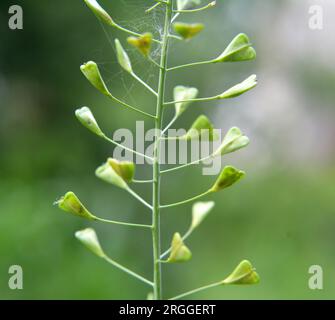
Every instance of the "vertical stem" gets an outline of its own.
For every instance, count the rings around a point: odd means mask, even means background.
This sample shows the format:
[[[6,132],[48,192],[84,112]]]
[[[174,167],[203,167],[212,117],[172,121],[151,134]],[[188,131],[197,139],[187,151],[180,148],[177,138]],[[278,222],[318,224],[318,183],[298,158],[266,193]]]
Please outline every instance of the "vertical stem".
[[[172,5],[171,0],[167,0],[164,26],[164,30],[161,55],[159,81],[157,102],[155,126],[156,132],[154,149],[153,172],[153,190],[152,231],[153,247],[154,281],[154,300],[162,300],[162,278],[161,273],[160,250],[161,243],[160,228],[160,178],[161,180],[160,171],[160,151],[161,146],[160,141],[160,132],[162,128],[162,118],[163,114],[165,90],[167,67],[167,61],[169,41],[169,35],[172,13]]]

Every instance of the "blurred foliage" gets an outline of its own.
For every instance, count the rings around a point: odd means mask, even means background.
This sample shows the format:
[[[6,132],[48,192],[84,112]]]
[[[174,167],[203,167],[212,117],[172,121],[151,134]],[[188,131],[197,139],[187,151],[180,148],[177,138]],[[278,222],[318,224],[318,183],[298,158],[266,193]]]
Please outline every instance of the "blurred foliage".
[[[24,8],[24,31],[11,31],[7,27],[9,1],[0,1],[0,112],[1,175],[0,186],[0,299],[127,299],[145,298],[148,292],[146,287],[99,260],[81,246],[74,238],[74,231],[92,225],[61,212],[51,204],[67,190],[74,190],[93,213],[103,217],[148,224],[150,217],[145,208],[120,190],[104,184],[94,178],[94,169],[111,155],[112,149],[106,143],[82,128],[74,116],[74,109],[86,105],[92,109],[102,128],[109,134],[118,128],[129,127],[133,130],[138,116],[123,110],[91,88],[79,71],[79,65],[88,60],[97,60],[113,93],[149,111],[153,108],[153,98],[119,69],[110,40],[117,36],[124,42],[125,36],[112,30],[104,30],[82,1],[39,1],[28,3],[17,0]],[[183,288],[187,289],[222,279],[244,258],[251,260],[261,275],[261,284],[254,287],[228,287],[198,294],[195,298],[236,299],[308,299],[331,298],[335,296],[334,215],[333,203],[335,170],[330,165],[308,166],[277,161],[260,170],[248,151],[229,158],[248,172],[247,178],[236,187],[214,196],[217,206],[203,226],[186,242],[195,255],[189,264],[164,267],[164,281],[167,296],[173,295]],[[261,27],[250,27],[247,15],[252,23],[261,14],[264,1],[227,1],[218,9],[195,15],[193,19],[205,22],[207,29],[195,40],[187,44],[177,42],[171,50],[171,65],[215,57],[235,34],[245,30],[255,42],[255,47],[261,46],[260,59],[254,64],[228,66],[224,69],[211,66],[205,69],[196,68],[175,74],[168,80],[170,93],[175,84],[193,85],[203,89],[202,96],[220,92],[222,87],[240,80],[246,72],[254,73],[263,64],[268,63],[262,50]],[[149,232],[97,224],[96,228],[103,247],[109,255],[142,274],[151,276],[151,238]],[[150,16],[144,17],[143,9],[153,2],[142,0],[102,1],[116,20],[141,32],[153,26],[157,36],[161,12],[155,13],[153,25]],[[182,172],[175,173],[164,180],[162,201],[166,203],[201,192],[213,181],[213,177],[202,177],[200,168],[190,168]],[[296,66],[296,79],[304,92],[321,103],[333,101],[334,93],[330,84],[335,74],[329,70],[323,76],[315,70],[303,62]],[[173,232],[186,230],[191,218],[191,204],[163,213],[164,247],[168,246]],[[324,267],[325,285],[322,291],[308,290],[308,267],[314,263]],[[24,272],[24,291],[12,291],[8,289],[8,267],[14,264],[22,265]],[[154,84],[154,67],[144,61],[137,51],[128,47],[138,73]],[[189,111],[178,123],[179,127],[188,126],[202,110],[209,115],[214,108],[199,106]],[[269,1],[265,8],[274,15],[289,1]],[[150,199],[150,188],[141,186],[138,190],[146,199]],[[235,109],[228,107],[224,114],[224,125]],[[271,151],[277,154],[285,153],[285,149],[277,149],[274,143]],[[151,173],[140,166],[138,170],[143,177]],[[242,8],[245,16],[235,16]],[[193,22],[192,18],[185,16],[184,22]]]

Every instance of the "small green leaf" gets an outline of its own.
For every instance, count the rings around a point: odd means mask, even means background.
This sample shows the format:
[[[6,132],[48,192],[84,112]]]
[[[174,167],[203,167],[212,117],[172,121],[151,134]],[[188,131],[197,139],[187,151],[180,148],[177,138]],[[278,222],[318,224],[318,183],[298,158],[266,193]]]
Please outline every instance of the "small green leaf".
[[[175,32],[179,34],[183,39],[188,40],[194,37],[200,33],[204,28],[204,24],[198,23],[188,24],[190,23],[175,22],[173,25]]]
[[[208,202],[198,202],[193,205],[192,212],[192,220],[191,229],[195,229],[201,224],[211,211],[214,207],[215,205],[216,204],[212,201]]]
[[[114,159],[109,158],[106,163],[99,167],[96,171],[96,176],[106,182],[115,185],[120,188],[124,189],[128,189],[127,182],[131,182],[133,178],[135,170],[135,166],[134,163],[126,161],[120,162]]]
[[[82,72],[92,85],[97,89],[104,94],[110,97],[110,93],[107,88],[102,77],[98,67],[96,63],[92,61],[90,61],[85,64],[83,64],[80,68]]]
[[[260,280],[259,276],[249,261],[245,260],[240,263],[232,273],[221,283],[225,285],[228,284],[245,285],[249,285],[258,284]]]
[[[245,176],[245,172],[237,169],[231,166],[226,166],[221,173],[219,177],[212,188],[211,189],[212,192],[217,192],[224,189],[229,187],[236,183],[238,181]]]
[[[197,97],[199,92],[198,89],[193,87],[178,86],[174,88],[174,100],[177,101],[183,101],[187,100],[194,99]],[[191,103],[192,102],[179,102],[175,104],[176,116],[180,116],[187,108]]]
[[[185,136],[181,137],[180,139],[192,140],[195,139],[201,139],[205,138],[209,140],[209,141],[213,141],[217,139],[218,138],[214,131],[214,127],[210,120],[204,115],[200,115],[195,121],[192,125],[190,129],[188,131]]]
[[[91,228],[88,228],[83,230],[75,232],[75,237],[81,242],[91,251],[96,255],[102,258],[106,256],[101,247],[95,231],[95,230]]]
[[[117,39],[115,39],[116,50],[117,56],[118,61],[121,67],[126,71],[130,73],[134,72],[133,71],[132,67],[131,62],[127,53],[122,46],[119,40]]]
[[[75,114],[77,118],[80,122],[83,125],[91,131],[97,135],[103,137],[104,135],[97,123],[91,111],[88,107],[82,107],[81,109],[77,109],[75,112]]]
[[[101,6],[96,0],[84,0],[87,5],[98,18],[105,23],[111,26],[114,26],[115,24],[111,17],[110,16]]]
[[[232,127],[228,132],[224,138],[221,145],[218,149],[214,154],[214,156],[223,155],[231,153],[243,148],[249,145],[250,141],[248,137],[244,135],[240,129],[236,127]]]
[[[153,37],[151,33],[145,33],[139,37],[128,37],[127,39],[128,43],[136,48],[146,57],[148,56],[151,50],[152,43],[152,39]]]
[[[221,99],[225,99],[234,98],[241,95],[246,92],[252,89],[257,86],[257,77],[256,75],[252,75],[242,82],[234,86],[223,93],[218,97]]]
[[[64,211],[72,214],[79,217],[91,220],[96,220],[96,217],[89,212],[74,193],[72,192],[67,192],[66,194],[57,201],[55,203],[60,209]]]
[[[251,46],[251,44],[247,35],[242,33],[235,37],[222,54],[216,59],[212,62],[232,62],[241,61],[252,60],[256,58],[256,51]]]
[[[201,4],[201,0],[177,0],[177,9],[180,10],[191,9],[195,7],[196,6]]]
[[[182,238],[179,233],[175,233],[172,240],[171,247],[171,252],[169,257],[167,261],[169,263],[177,263],[186,262],[190,260],[192,256],[192,255],[191,251],[187,248],[182,239]]]

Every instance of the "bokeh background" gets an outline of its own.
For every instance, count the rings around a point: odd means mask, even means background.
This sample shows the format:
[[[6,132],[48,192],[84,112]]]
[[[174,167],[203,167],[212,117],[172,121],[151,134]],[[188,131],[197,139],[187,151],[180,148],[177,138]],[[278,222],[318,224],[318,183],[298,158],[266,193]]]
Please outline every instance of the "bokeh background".
[[[215,58],[238,32],[247,32],[258,52],[258,59],[253,62],[206,66],[175,72],[169,76],[168,93],[178,84],[197,86],[203,96],[213,95],[255,73],[260,80],[257,89],[235,100],[193,105],[176,124],[179,128],[188,127],[201,112],[209,115],[217,127],[225,130],[234,125],[241,127],[251,138],[252,142],[249,148],[225,158],[224,162],[241,167],[248,172],[247,178],[233,188],[214,196],[215,210],[188,242],[195,256],[189,264],[163,266],[165,293],[166,297],[224,278],[243,258],[251,259],[263,279],[258,286],[217,288],[191,297],[197,299],[331,299],[335,297],[335,219],[334,204],[335,68],[334,59],[335,1],[219,0],[216,8],[209,11],[181,17],[182,21],[204,22],[208,28],[190,43],[172,43],[170,65]],[[80,64],[92,59],[98,62],[105,78],[114,94],[149,111],[154,111],[154,99],[117,66],[112,42],[116,36],[125,42],[125,35],[101,26],[82,1],[16,1],[24,9],[24,30],[14,31],[8,29],[8,8],[13,1],[1,1],[0,6],[0,176],[0,299],[145,299],[149,288],[95,257],[73,238],[74,232],[91,224],[61,212],[51,204],[68,190],[73,190],[93,212],[102,217],[146,223],[151,219],[145,208],[121,190],[105,184],[94,177],[94,169],[112,154],[113,148],[83,128],[74,118],[74,109],[86,105],[91,107],[102,128],[110,135],[118,128],[135,129],[135,122],[141,118],[118,107],[92,88],[79,71]],[[151,277],[151,238],[149,232],[96,224],[95,228],[105,249],[111,257],[142,274]],[[154,15],[145,15],[144,10],[154,2],[147,0],[100,0],[117,22],[141,32],[148,31],[159,33],[162,13],[159,9]],[[203,177],[201,168],[193,167],[164,177],[162,199],[164,203],[174,202],[206,190],[215,177]],[[164,212],[162,219],[163,247],[167,247],[174,231],[184,231],[190,222],[191,204]],[[126,46],[137,73],[154,86],[157,70],[132,49]],[[14,264],[23,266],[24,273],[24,290],[13,291],[8,288],[8,267]],[[308,288],[309,267],[316,264],[322,266],[324,273],[324,289],[313,291]],[[310,5],[321,5],[324,13],[323,30],[309,29]],[[150,178],[150,169],[141,165],[136,169],[140,178]],[[145,199],[150,199],[150,187],[135,188]],[[152,126],[148,120],[146,129]]]

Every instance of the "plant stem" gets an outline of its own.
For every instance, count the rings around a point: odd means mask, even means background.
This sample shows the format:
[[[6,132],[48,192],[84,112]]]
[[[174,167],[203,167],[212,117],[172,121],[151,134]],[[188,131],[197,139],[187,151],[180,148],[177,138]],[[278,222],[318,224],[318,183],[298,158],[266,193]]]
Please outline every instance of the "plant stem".
[[[128,187],[126,190],[133,196],[143,204],[151,210],[154,208],[148,203],[140,196],[134,191],[130,188]]]
[[[158,96],[157,92],[152,88],[144,81],[133,72],[130,74],[141,84],[146,88],[152,93],[156,96]]]
[[[121,265],[115,261],[110,258],[106,256],[102,258],[104,259],[104,260],[111,264],[115,267],[121,270],[139,280],[151,286],[153,286],[153,283],[145,278],[132,271],[125,267]]]
[[[201,159],[190,162],[183,165],[178,166],[168,169],[161,171],[161,174],[163,174],[179,170],[193,165],[199,164],[199,163],[210,159],[214,156],[212,154]],[[178,137],[177,138],[178,140]]]
[[[200,102],[207,102],[216,100],[220,100],[221,98],[218,94],[217,96],[207,97],[202,98],[198,98],[176,101],[171,101],[167,102],[164,104],[165,106],[178,104],[179,103],[183,103]]]
[[[126,147],[110,138],[105,135],[103,135],[102,138],[111,143],[119,147],[132,153],[140,156],[150,161],[153,161],[153,158],[141,153],[131,149],[131,148]]]
[[[154,150],[153,173],[153,180],[152,227],[153,251],[154,287],[154,300],[162,300],[162,284],[160,254],[161,239],[160,230],[160,162],[160,150],[161,146],[160,141],[160,133],[162,126],[162,120],[164,105],[166,79],[168,54],[169,40],[169,35],[172,13],[172,5],[171,0],[167,0],[166,6],[163,41],[161,55],[159,79],[155,126],[156,132]]]
[[[215,283],[205,286],[195,289],[179,295],[169,299],[170,300],[177,300],[193,294],[196,293],[209,289],[216,287],[222,284],[222,282],[219,282]]]
[[[117,221],[105,219],[96,217],[95,220],[101,222],[113,224],[118,225],[128,226],[130,227],[147,228],[151,229],[152,227],[151,225],[137,224],[130,223]]]
[[[121,105],[134,111],[150,118],[155,118],[155,116],[139,109],[130,105],[115,97],[111,94],[109,94],[108,97]]]
[[[193,201],[203,197],[213,192],[211,189],[210,189],[205,192],[189,199],[181,201],[176,203],[165,205],[160,206],[161,209],[174,207],[177,206],[185,204]]]
[[[202,7],[194,9],[190,9],[182,10],[184,9],[179,10],[175,10],[172,12],[179,13],[193,13],[202,11],[207,9],[210,8],[214,7],[216,5],[216,1],[212,1],[212,2]]]
[[[212,60],[207,60],[209,61],[204,61],[191,63],[178,66],[169,68],[168,71],[171,71],[185,68],[190,67],[201,65],[211,64],[215,62]]]

